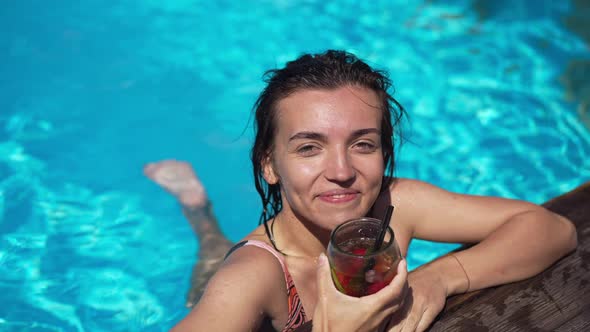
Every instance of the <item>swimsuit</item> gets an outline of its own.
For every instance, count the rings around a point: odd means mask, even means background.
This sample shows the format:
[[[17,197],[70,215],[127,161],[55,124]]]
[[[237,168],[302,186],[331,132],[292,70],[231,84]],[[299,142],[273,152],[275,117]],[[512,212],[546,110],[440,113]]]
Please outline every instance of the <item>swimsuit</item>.
[[[226,258],[234,251],[246,245],[252,245],[263,249],[269,252],[275,256],[279,262],[283,271],[285,278],[287,291],[288,305],[288,318],[283,331],[292,331],[306,322],[306,316],[303,307],[291,276],[284,261],[284,257],[270,245],[264,242],[255,240],[247,240],[239,243],[230,249],[226,256]]]

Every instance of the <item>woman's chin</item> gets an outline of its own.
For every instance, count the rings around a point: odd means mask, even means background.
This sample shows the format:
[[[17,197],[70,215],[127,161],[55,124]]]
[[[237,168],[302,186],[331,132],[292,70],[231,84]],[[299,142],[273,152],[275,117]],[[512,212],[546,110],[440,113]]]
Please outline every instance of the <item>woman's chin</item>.
[[[343,213],[339,214],[335,214],[329,218],[328,228],[330,231],[345,222],[353,219],[357,219],[363,217],[364,215],[360,213]]]

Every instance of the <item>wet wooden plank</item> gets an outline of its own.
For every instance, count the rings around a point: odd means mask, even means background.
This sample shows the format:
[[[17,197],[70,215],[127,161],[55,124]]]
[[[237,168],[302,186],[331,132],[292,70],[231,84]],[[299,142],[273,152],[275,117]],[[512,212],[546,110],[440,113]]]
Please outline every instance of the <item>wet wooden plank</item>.
[[[555,330],[557,332],[585,331],[590,331],[590,305],[586,305],[583,310],[581,314],[577,316],[573,319],[566,322]]]
[[[445,308],[431,327],[429,331],[554,331],[590,331],[590,181],[576,189],[544,204],[547,208],[567,217],[575,223],[578,231],[578,246],[577,250],[537,276],[523,281],[449,298]]]

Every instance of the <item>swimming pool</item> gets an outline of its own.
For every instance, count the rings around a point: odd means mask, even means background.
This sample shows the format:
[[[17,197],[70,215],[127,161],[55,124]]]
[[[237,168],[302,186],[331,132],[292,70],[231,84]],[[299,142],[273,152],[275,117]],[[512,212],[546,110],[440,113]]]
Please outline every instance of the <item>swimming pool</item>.
[[[340,2],[268,0],[254,2],[222,1],[132,1],[105,5],[103,1],[53,1],[51,6],[33,0],[23,0],[0,11],[0,39],[5,45],[1,63],[0,124],[0,317],[0,331],[165,331],[188,312],[182,306],[197,245],[174,200],[141,176],[143,163],[163,158],[185,159],[194,164],[208,191],[225,234],[236,241],[256,225],[260,206],[252,182],[248,156],[251,139],[250,108],[262,86],[261,73],[305,52],[334,48],[348,49],[378,67],[389,70],[396,89],[395,95],[411,114],[404,126],[406,142],[398,153],[398,176],[418,178],[454,191],[515,197],[540,203],[590,179],[590,132],[578,118],[576,101],[567,101],[561,79],[570,60],[590,58],[588,44],[567,29],[563,19],[575,11],[569,2],[529,1],[516,6],[507,1],[418,1],[410,7],[404,1]],[[410,250],[410,263],[414,267],[454,247],[417,241]]]

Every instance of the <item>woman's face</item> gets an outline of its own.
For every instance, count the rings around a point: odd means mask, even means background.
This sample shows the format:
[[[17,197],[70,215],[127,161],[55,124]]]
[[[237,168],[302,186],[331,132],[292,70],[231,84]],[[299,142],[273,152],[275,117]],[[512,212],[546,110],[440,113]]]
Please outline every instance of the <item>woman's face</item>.
[[[276,120],[276,134],[270,162],[263,167],[265,178],[271,184],[280,182],[283,205],[282,213],[310,222],[323,229],[330,230],[346,220],[366,215],[379,194],[384,170],[381,143],[381,121],[382,113],[377,95],[373,91],[358,87],[346,86],[332,90],[301,90],[281,100],[278,104],[278,112]]]

